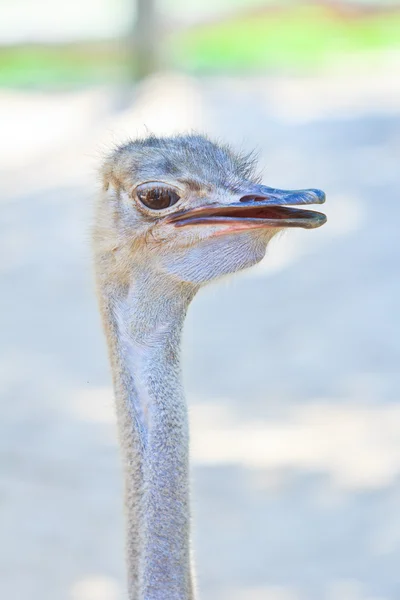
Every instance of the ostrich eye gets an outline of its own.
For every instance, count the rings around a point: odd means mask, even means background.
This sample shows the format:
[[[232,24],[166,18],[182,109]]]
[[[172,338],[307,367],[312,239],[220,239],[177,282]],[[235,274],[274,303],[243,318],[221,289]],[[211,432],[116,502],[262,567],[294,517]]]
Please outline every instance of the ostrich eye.
[[[162,210],[170,207],[177,203],[180,198],[176,191],[171,188],[144,184],[136,189],[137,196],[140,202],[147,207],[153,210]]]

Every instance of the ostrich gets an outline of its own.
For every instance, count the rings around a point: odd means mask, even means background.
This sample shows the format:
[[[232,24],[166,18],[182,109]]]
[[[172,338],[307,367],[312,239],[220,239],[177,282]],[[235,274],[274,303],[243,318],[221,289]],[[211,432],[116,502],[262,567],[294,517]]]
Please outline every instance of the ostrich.
[[[262,186],[255,174],[253,156],[234,153],[228,146],[216,144],[199,134],[166,138],[150,137],[121,145],[106,159],[102,169],[102,191],[96,203],[93,239],[96,278],[101,314],[107,339],[115,393],[118,430],[124,470],[127,535],[128,600],[193,600],[195,596],[190,544],[188,429],[187,409],[180,377],[180,349],[181,331],[188,306],[201,286],[214,279],[252,266],[261,260],[272,237],[285,227],[315,228],[323,224],[327,218],[321,213],[292,206],[325,202],[324,193],[318,190],[286,191]]]

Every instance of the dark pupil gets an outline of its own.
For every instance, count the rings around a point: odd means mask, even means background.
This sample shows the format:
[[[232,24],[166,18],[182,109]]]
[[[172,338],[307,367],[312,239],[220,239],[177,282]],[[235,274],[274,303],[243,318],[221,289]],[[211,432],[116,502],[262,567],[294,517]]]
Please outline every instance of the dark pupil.
[[[166,209],[174,204],[179,200],[179,196],[172,190],[165,189],[161,188],[156,188],[148,190],[139,192],[138,195],[139,199],[143,204],[149,208],[156,210]]]

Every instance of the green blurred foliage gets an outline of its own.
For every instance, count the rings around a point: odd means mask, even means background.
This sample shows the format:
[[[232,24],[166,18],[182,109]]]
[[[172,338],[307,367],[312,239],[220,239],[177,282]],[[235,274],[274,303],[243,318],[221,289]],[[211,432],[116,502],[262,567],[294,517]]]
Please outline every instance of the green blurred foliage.
[[[264,12],[257,15],[233,18],[166,34],[162,42],[162,55],[165,61],[164,66],[195,73],[201,73],[289,71],[295,72],[324,67],[344,60],[351,54],[365,54],[366,60],[372,52],[400,49],[400,11],[348,17],[333,13],[328,7],[314,5],[310,6],[297,5],[291,8]],[[0,86],[48,86],[76,85],[125,81],[131,78],[135,56],[128,53],[128,45],[118,42],[73,45],[58,47],[43,46],[4,48],[0,49]]]
[[[358,53],[400,48],[400,13],[345,18],[334,14],[325,6],[299,6],[284,12],[276,11],[230,21],[188,31],[172,41],[173,63],[190,71],[225,71],[274,69],[287,68],[292,69],[313,68],[343,59],[350,53]]]
[[[32,87],[74,85],[108,82],[115,82],[124,78],[127,60],[119,49],[110,45],[94,44],[92,45],[76,45],[56,47],[42,46],[4,48],[0,50],[0,85],[17,87],[24,86]]]

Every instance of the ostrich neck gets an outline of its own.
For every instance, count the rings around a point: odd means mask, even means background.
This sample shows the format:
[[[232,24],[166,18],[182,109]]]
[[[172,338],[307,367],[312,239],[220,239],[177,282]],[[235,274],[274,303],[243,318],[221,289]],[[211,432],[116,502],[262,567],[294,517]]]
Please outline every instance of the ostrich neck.
[[[180,373],[180,348],[181,332],[187,308],[196,291],[190,286],[145,271],[136,272],[129,287],[108,293],[104,288],[101,295],[109,342],[116,398],[118,427],[125,472],[125,499],[127,523],[127,543],[129,600],[193,600],[193,592],[190,562],[190,541],[188,433],[187,409],[183,392]]]

